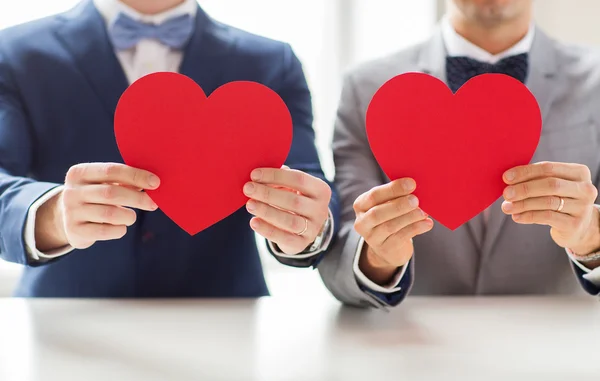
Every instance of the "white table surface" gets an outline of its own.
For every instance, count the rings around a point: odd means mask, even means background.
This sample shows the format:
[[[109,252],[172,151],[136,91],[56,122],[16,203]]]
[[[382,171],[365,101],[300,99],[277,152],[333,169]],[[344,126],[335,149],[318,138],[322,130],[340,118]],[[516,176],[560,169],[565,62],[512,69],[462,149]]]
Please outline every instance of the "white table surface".
[[[600,304],[595,298],[413,298],[392,312],[360,310],[342,307],[332,299],[288,298],[272,297],[254,300],[102,300],[0,299],[0,381],[130,380],[134,381],[241,380],[364,380],[368,381],[391,380],[537,380],[600,381]]]

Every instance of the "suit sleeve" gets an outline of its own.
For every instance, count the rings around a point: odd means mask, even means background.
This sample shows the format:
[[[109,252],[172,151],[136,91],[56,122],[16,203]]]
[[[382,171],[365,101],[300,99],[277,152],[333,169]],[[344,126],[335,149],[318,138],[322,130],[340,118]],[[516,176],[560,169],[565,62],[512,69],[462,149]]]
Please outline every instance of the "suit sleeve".
[[[569,257],[574,273],[583,289],[588,293],[592,295],[600,296],[600,267],[592,270],[587,268],[584,263],[577,262],[569,253],[571,251],[567,249],[566,251]],[[600,108],[598,108],[594,111],[593,118],[596,126],[600,125]],[[596,178],[593,179],[597,189],[600,190],[600,166],[596,173],[597,173]],[[598,208],[600,208],[600,193],[595,202]],[[600,103],[600,98],[596,100]]]
[[[587,268],[584,263],[579,262],[571,255],[571,251],[568,249],[566,249],[567,254],[570,258],[572,267],[579,282],[583,289],[588,293],[596,296],[600,296],[600,268],[592,269]],[[600,194],[596,201],[596,206],[600,211]],[[597,188],[600,189],[600,185],[598,181],[596,184]],[[598,176],[600,179],[600,170]]]
[[[358,196],[385,182],[380,169],[369,147],[362,110],[366,109],[366,105],[359,105],[355,92],[352,77],[347,75],[344,83],[333,136],[333,150],[336,173],[335,184],[339,192],[341,208],[340,232],[330,252],[323,259],[318,268],[325,285],[337,299],[346,304],[359,307],[374,307],[378,308],[397,305],[404,299],[412,286],[414,259],[409,262],[409,266],[401,280],[397,292],[384,294],[370,290],[358,281],[353,270],[353,265],[361,238],[354,228],[355,214],[352,206]]]
[[[286,104],[291,114],[293,123],[293,139],[291,149],[285,164],[294,169],[300,170],[327,182],[332,189],[332,195],[329,207],[331,216],[333,220],[333,237],[336,236],[339,224],[339,210],[337,193],[334,187],[326,178],[322,169],[315,142],[315,133],[313,127],[313,116],[311,96],[301,64],[289,45],[285,43],[283,51],[283,73],[280,87],[278,93]],[[328,251],[323,251],[311,256],[300,256],[296,258],[278,255],[267,245],[270,252],[279,262],[289,266],[298,267],[316,267]]]
[[[29,208],[35,201],[58,184],[38,182],[26,177],[30,171],[33,158],[34,143],[31,127],[17,87],[11,74],[11,69],[0,44],[0,258],[12,262],[22,264],[30,264],[27,253],[24,237],[24,230]]]

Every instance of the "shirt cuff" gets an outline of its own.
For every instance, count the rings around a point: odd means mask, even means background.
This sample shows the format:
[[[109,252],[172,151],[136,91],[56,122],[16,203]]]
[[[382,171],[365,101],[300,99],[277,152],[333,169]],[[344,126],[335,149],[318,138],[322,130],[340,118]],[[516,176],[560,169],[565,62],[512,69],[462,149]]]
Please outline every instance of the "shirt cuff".
[[[358,281],[362,286],[366,287],[372,291],[388,294],[395,293],[401,290],[401,287],[399,287],[400,282],[404,275],[408,266],[404,266],[401,268],[399,268],[394,278],[388,285],[384,286],[379,285],[372,281],[360,270],[359,265],[360,256],[362,255],[362,250],[365,242],[363,238],[360,238],[354,260],[353,267],[354,274]]]
[[[575,258],[574,254],[571,250],[567,248],[566,250],[567,254],[573,263],[584,272],[583,278],[591,282],[596,286],[600,287],[600,267],[592,270],[587,267],[582,263]]]
[[[24,236],[26,251],[30,259],[34,261],[42,261],[45,259],[53,259],[67,254],[74,249],[70,245],[44,253],[38,250],[35,239],[35,233],[36,217],[38,209],[46,202],[61,192],[64,186],[58,186],[45,193],[33,203],[29,209],[25,225]]]
[[[587,267],[581,262],[577,259],[573,251],[567,248],[566,250],[567,254],[573,263],[580,269],[584,272],[583,278],[591,282],[596,286],[600,287],[600,267],[592,270]],[[598,256],[600,253],[600,251],[595,253],[590,254],[590,256]],[[599,211],[600,209],[600,205],[594,205]]]
[[[267,240],[268,245],[273,254],[279,257],[283,258],[287,258],[304,259],[312,257],[326,250],[329,246],[332,240],[334,231],[334,222],[333,215],[330,208],[328,218],[329,219],[328,230],[326,236],[322,242],[318,247],[311,251],[306,252],[302,252],[298,254],[292,255],[284,253],[271,241]]]

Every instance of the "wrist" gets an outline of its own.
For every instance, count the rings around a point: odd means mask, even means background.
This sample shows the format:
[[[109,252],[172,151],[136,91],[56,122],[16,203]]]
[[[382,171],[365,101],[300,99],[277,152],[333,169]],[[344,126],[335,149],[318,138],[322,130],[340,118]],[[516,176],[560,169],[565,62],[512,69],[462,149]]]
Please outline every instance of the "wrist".
[[[391,282],[398,270],[402,265],[399,266],[392,264],[378,256],[371,247],[370,248],[365,241],[359,260],[359,269],[368,279],[381,286],[385,286]]]
[[[35,223],[35,233],[36,247],[39,251],[44,252],[61,248],[69,244],[64,228],[64,224],[61,209],[62,191],[40,206],[37,212]]]
[[[569,249],[578,256],[583,257],[594,253],[600,250],[600,208],[595,205],[592,218],[590,225],[580,242],[581,243],[573,246]]]

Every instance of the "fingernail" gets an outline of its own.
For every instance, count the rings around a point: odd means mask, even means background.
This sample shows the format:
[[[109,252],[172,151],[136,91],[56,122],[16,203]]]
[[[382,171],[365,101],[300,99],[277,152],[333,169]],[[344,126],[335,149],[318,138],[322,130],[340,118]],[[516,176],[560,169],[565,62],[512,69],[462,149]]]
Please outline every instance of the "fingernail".
[[[250,200],[247,204],[247,210],[251,212],[255,210],[256,208],[256,202],[254,200]]]
[[[408,197],[409,205],[414,208],[417,207],[418,203],[418,200],[416,196],[411,195],[411,196]]]
[[[155,188],[159,186],[160,182],[159,178],[158,177],[154,175],[150,175],[148,178],[148,184],[150,187]]]
[[[420,212],[423,217],[428,217],[428,214],[421,209]]]
[[[512,203],[508,202],[504,202],[502,205],[502,207],[505,211],[509,211],[513,210],[514,207]]]
[[[516,174],[514,170],[510,170],[506,172],[505,175],[506,180],[511,181],[515,180]]]
[[[254,192],[255,188],[254,184],[250,183],[247,183],[244,187],[244,192],[246,195],[250,195]]]
[[[517,215],[513,215],[512,218],[516,221],[520,220],[523,217],[519,214],[515,214]]]
[[[260,180],[262,177],[262,171],[260,170],[254,170],[251,174],[251,179],[254,181],[260,181]]]
[[[408,179],[404,179],[406,180],[403,180],[402,185],[403,188],[408,191],[412,191],[414,188],[414,181]]]
[[[516,193],[514,188],[512,187],[508,187],[505,192],[506,197],[510,199],[514,197],[515,197],[515,193]]]
[[[251,227],[254,229],[258,229],[258,228],[260,224],[257,219],[252,219],[250,222]]]

